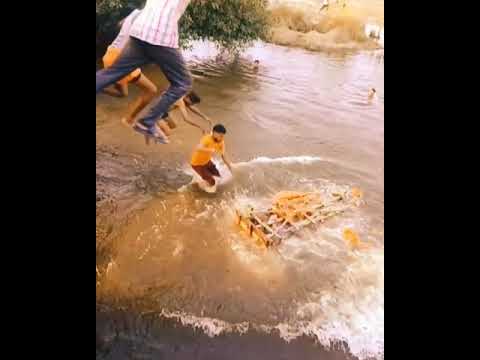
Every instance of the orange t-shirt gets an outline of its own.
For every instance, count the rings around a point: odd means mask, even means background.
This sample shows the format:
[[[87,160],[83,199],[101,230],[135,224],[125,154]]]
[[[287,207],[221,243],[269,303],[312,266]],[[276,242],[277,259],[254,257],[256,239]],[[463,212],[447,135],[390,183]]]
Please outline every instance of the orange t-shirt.
[[[206,135],[202,138],[200,143],[205,147],[209,149],[214,149],[216,153],[223,154],[225,150],[225,146],[224,141],[219,142],[219,143],[214,140],[212,135]],[[191,165],[196,166],[200,166],[205,165],[211,160],[213,153],[203,151],[195,150],[192,156],[191,161]]]

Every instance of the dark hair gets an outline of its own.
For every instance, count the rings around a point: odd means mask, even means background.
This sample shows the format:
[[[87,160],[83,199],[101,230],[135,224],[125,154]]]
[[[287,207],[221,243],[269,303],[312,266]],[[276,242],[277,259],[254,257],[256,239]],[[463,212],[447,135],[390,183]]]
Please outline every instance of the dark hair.
[[[226,134],[226,129],[222,124],[218,124],[213,127],[213,132],[221,133],[222,134]]]
[[[197,93],[196,93],[192,90],[187,94],[187,98],[188,98],[192,105],[197,104],[201,102],[201,98],[199,97]]]
[[[258,63],[259,63],[259,60],[257,59],[253,62]]]

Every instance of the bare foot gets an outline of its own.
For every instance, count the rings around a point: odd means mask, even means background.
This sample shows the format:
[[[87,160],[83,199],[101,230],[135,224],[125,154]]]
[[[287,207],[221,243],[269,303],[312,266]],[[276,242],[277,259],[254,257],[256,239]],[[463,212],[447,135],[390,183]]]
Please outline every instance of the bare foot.
[[[169,126],[168,125],[166,121],[163,120],[158,123],[158,126],[163,133],[168,136],[171,135],[171,131]]]
[[[176,124],[170,116],[169,116],[164,120],[167,122],[170,129],[174,129],[178,126]]]
[[[126,117],[125,117],[121,119],[122,124],[123,124],[128,127],[132,127],[134,124],[134,123],[133,119]]]

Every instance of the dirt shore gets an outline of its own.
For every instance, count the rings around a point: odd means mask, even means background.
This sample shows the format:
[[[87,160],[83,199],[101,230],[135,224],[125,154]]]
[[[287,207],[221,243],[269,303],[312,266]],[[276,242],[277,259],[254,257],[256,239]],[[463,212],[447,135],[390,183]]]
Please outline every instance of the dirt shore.
[[[161,197],[170,192],[174,192],[183,184],[189,181],[189,176],[176,169],[175,163],[170,163],[166,161],[153,161],[142,154],[136,154],[117,146],[102,144],[97,144],[96,151],[96,247],[97,269],[103,267],[113,254],[114,248],[113,244],[114,240],[135,213],[143,208],[148,201],[156,197]]]

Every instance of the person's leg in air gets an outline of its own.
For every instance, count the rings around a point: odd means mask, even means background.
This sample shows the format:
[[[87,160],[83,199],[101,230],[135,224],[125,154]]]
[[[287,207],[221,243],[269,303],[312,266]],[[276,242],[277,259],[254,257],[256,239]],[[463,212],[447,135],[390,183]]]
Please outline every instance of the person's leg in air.
[[[162,118],[167,124],[169,129],[172,130],[178,127],[177,126],[177,125],[173,119],[170,115],[171,114],[167,112]]]
[[[170,115],[167,111],[158,122],[157,124],[166,135],[170,135],[172,131],[175,127],[171,127],[170,125],[172,121],[170,117]]]
[[[122,80],[126,78],[124,78],[104,89],[103,92],[111,96],[119,98],[128,97],[128,82]],[[107,50],[102,59],[103,63],[103,68],[106,69],[111,67],[116,61],[121,53],[121,49],[116,48],[110,45]]]
[[[108,87],[103,90],[104,93],[110,96],[119,98],[123,98],[128,96],[128,86],[127,84],[115,83],[115,84]]]
[[[134,127],[138,132],[145,133],[161,139],[162,132],[156,125],[157,119],[165,115],[173,104],[183,96],[191,89],[192,83],[192,79],[180,51],[174,48],[159,46],[155,46],[144,42],[145,50],[148,57],[161,68],[167,79],[170,83],[170,87],[166,91],[149,110],[146,115],[141,118]]]
[[[138,68],[148,63],[149,61],[145,54],[140,42],[136,39],[130,38],[127,44],[115,62],[109,67],[96,72],[96,94],[102,91],[109,86],[114,84]]]
[[[121,80],[143,65],[152,62],[145,52],[146,45],[153,46],[135,38],[130,37],[129,41],[125,46],[118,58],[111,67],[101,70],[96,73],[96,92],[97,94],[109,86]],[[155,137],[160,143],[168,143],[168,139],[161,129],[156,126],[154,120],[152,126],[146,131],[140,132],[145,135]]]
[[[136,78],[131,83],[135,85],[140,89],[141,93],[138,99],[133,102],[129,107],[127,116],[121,121],[130,126],[133,126],[136,116],[153,100],[157,93],[157,88],[155,84],[143,74],[141,74]]]

